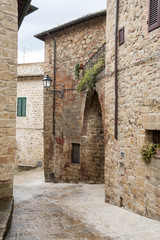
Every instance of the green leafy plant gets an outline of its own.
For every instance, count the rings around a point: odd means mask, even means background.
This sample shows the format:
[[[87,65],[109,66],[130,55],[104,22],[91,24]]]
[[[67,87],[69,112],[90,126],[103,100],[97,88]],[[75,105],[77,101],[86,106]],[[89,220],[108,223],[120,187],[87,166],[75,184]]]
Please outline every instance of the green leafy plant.
[[[80,65],[78,64],[76,64],[75,69],[75,74],[78,79],[79,77],[80,70],[78,69],[80,69]]]
[[[147,163],[148,163],[150,162],[152,157],[155,155],[156,152],[157,151],[155,150],[160,148],[160,145],[158,144],[153,144],[149,145],[145,145],[142,147],[141,154],[143,160]]]
[[[105,63],[103,58],[100,58],[97,63],[94,64],[91,68],[86,71],[85,72],[83,77],[78,84],[76,89],[78,93],[83,92],[92,92],[95,86],[96,81],[96,77],[98,74],[99,73],[104,69]]]

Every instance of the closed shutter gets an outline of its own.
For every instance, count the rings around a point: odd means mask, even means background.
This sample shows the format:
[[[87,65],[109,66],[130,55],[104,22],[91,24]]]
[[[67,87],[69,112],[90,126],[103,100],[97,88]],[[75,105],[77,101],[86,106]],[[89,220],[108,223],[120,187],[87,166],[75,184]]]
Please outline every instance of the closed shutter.
[[[148,23],[149,27],[148,26],[148,31],[151,31],[155,29],[160,26],[160,0],[149,0],[149,19]]]
[[[22,116],[26,116],[26,98],[22,98]]]
[[[17,101],[17,116],[26,116],[26,98],[18,98]]]
[[[21,107],[22,109],[21,102],[21,98],[18,98],[17,103],[17,116],[21,116]]]

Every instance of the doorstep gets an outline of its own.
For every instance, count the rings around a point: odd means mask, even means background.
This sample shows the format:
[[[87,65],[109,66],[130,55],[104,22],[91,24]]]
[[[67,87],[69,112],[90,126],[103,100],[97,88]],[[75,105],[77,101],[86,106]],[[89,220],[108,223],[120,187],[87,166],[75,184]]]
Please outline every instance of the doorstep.
[[[14,202],[13,198],[9,199],[6,199],[0,200],[0,240],[3,240],[5,236],[6,236],[10,226],[12,218],[12,214],[13,210]]]

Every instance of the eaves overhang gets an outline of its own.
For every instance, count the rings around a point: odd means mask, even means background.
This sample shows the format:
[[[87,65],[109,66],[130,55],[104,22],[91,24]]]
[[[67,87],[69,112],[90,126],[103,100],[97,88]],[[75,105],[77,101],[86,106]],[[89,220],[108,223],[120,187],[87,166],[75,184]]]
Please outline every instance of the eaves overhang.
[[[18,0],[18,29],[19,29],[22,23],[25,16],[37,10],[38,8],[33,6],[32,4],[31,6],[31,0]]]
[[[26,16],[32,13],[37,10],[38,10],[38,8],[32,5],[30,5],[28,10],[26,14]]]
[[[103,16],[106,16],[106,9],[95,13],[93,13],[89,14],[77,19],[64,24],[51,29],[40,33],[35,35],[34,37],[35,37],[43,41],[45,41],[45,39],[48,35],[53,34],[57,32],[73,26],[77,24],[79,24],[90,20],[93,19]]]

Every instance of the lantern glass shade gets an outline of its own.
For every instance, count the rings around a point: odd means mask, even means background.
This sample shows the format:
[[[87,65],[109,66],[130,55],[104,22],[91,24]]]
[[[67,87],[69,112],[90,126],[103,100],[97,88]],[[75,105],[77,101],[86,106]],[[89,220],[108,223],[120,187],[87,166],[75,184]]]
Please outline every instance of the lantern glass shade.
[[[46,75],[43,79],[43,83],[45,88],[50,88],[51,86],[52,81],[51,77],[48,76],[50,75]]]

